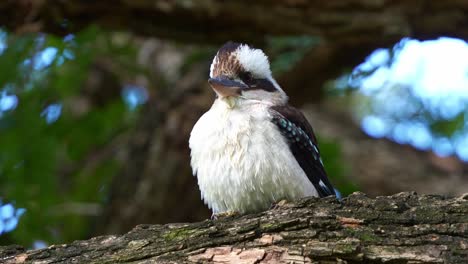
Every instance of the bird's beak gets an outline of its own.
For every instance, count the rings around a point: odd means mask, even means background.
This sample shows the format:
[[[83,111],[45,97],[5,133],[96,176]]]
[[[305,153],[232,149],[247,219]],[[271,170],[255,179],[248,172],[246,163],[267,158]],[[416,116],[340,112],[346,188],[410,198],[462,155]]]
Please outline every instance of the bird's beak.
[[[248,87],[244,84],[240,82],[232,80],[224,76],[214,78],[210,78],[209,77],[208,82],[213,89],[217,94],[220,97],[227,97],[232,96],[236,97],[240,95],[241,94],[241,90]]]

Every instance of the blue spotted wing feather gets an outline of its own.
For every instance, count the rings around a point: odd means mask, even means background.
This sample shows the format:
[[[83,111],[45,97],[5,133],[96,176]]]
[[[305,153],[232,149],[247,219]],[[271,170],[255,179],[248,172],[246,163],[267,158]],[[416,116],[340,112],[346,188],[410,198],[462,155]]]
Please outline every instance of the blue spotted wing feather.
[[[272,121],[278,128],[287,140],[290,149],[295,158],[317,191],[320,197],[335,195],[334,189],[327,177],[320,154],[312,127],[302,113],[298,110],[290,106],[275,106],[271,108],[273,116]]]

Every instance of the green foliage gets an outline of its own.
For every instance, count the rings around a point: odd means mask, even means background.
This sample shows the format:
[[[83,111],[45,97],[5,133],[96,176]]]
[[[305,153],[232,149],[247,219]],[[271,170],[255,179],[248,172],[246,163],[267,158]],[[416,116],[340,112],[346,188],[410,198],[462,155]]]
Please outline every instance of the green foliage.
[[[217,52],[215,48],[214,47],[211,47],[207,48],[198,48],[193,50],[185,59],[180,71],[182,73],[180,74],[185,74],[192,65],[201,61],[207,60],[211,59],[216,52]],[[208,73],[208,68],[207,71]]]
[[[459,114],[455,116],[455,117],[448,120],[444,119],[439,119],[433,120],[430,124],[429,122],[429,126],[431,130],[435,135],[442,136],[450,137],[451,136],[457,132],[462,130],[463,129],[465,124],[465,120],[468,120],[465,113],[459,113]]]
[[[343,197],[348,195],[360,189],[349,179],[345,176],[348,169],[346,162],[343,158],[341,153],[341,149],[339,144],[332,140],[320,137],[318,139],[320,148],[320,152],[323,160],[326,171],[332,183],[335,187],[341,194]]]
[[[22,216],[15,231],[9,234],[0,236],[0,243],[14,243],[30,246],[34,240],[43,240],[49,243],[58,243],[81,238],[85,235],[89,224],[89,218],[80,208],[97,205],[103,201],[105,195],[102,191],[118,168],[117,162],[111,159],[98,162],[92,166],[85,166],[88,156],[105,145],[129,125],[129,114],[120,98],[102,107],[91,109],[83,115],[74,114],[69,103],[79,95],[93,63],[98,57],[111,56],[124,67],[135,58],[135,50],[129,40],[111,41],[116,36],[92,27],[67,40],[47,35],[29,35],[15,36],[4,33],[7,47],[0,55],[0,89],[18,97],[18,107],[0,113],[0,192],[4,200],[13,201],[16,207],[26,209],[26,213]],[[59,120],[52,122],[47,122],[43,112],[51,103],[63,105]],[[39,66],[40,55],[47,48],[56,49],[56,54],[49,65]],[[136,66],[128,70],[139,71]]]
[[[287,71],[292,69],[292,67],[302,59],[309,50],[319,43],[319,39],[315,37],[309,36],[303,35],[305,36],[295,36],[273,37],[269,38],[267,42],[268,44],[268,52],[273,59],[271,62],[271,69],[274,74],[280,74]]]

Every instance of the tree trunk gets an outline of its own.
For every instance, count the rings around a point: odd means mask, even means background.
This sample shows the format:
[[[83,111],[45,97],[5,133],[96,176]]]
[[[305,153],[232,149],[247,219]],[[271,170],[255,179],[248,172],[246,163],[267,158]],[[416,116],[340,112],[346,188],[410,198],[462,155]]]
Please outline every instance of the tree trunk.
[[[185,221],[198,221],[210,216],[210,212],[200,199],[200,194],[197,184],[190,167],[190,151],[188,145],[189,134],[194,124],[203,113],[208,110],[214,98],[214,92],[208,87],[207,78],[207,72],[209,68],[209,61],[204,59],[193,63],[186,68],[182,76],[177,65],[166,66],[164,61],[158,61],[158,55],[171,53],[172,46],[162,42],[155,41],[153,51],[149,52],[153,58],[148,61],[157,65],[164,65],[164,69],[153,69],[153,76],[160,76],[172,66],[179,77],[172,79],[166,78],[157,88],[142,110],[140,118],[135,128],[130,131],[125,147],[128,154],[122,169],[114,178],[110,190],[110,196],[104,207],[104,213],[97,221],[92,232],[95,235],[125,233],[139,223],[154,223],[158,224]],[[184,62],[189,53],[186,48],[180,48],[176,53],[182,57]]]
[[[320,199],[316,198],[305,199],[261,213],[188,224],[140,225],[123,236],[103,236],[84,241],[76,241],[67,245],[55,245],[45,249],[27,251],[17,246],[0,247],[0,257],[3,263],[193,263],[383,263],[465,263],[468,258],[468,195],[449,199],[434,195],[418,195],[414,193],[401,193],[391,196],[372,199],[361,193],[355,193],[339,202],[333,197]]]

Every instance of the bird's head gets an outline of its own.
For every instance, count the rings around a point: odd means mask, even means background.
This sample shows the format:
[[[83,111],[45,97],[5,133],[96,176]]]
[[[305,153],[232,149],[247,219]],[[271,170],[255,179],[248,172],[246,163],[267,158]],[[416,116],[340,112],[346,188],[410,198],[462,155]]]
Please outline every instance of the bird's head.
[[[210,69],[210,77],[208,81],[220,100],[224,100],[232,107],[237,103],[264,103],[274,105],[283,104],[287,102],[287,96],[277,83],[272,76],[268,59],[262,50],[254,48],[249,45],[231,42],[226,42],[218,51],[212,62]]]

